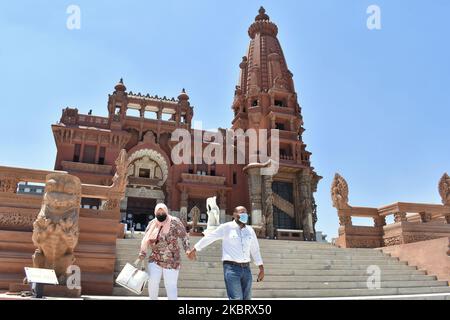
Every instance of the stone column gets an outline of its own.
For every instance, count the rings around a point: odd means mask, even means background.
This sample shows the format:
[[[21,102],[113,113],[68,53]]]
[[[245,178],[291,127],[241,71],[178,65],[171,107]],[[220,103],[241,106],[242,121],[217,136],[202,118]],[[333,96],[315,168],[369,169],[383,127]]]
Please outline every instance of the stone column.
[[[311,185],[312,181],[310,171],[308,170],[303,170],[299,177],[299,187],[300,195],[299,193],[301,219],[303,232],[305,240],[312,241],[315,237],[314,233],[313,216],[313,198]]]
[[[273,181],[272,176],[264,176],[264,204],[264,211],[262,225],[263,223],[263,233],[264,235],[274,239],[275,233],[273,221],[273,198],[272,183]]]
[[[180,209],[180,220],[184,223],[182,224],[187,225],[188,206],[188,194],[186,189],[183,189],[181,194]]]
[[[373,218],[374,222],[374,227],[382,227],[386,226],[386,218],[384,216],[381,216]]]
[[[128,197],[126,196],[121,200],[120,205],[121,218],[123,221],[124,217],[126,220],[126,214],[128,203]]]
[[[220,202],[219,206],[220,210],[220,224],[222,224],[226,222],[226,218],[227,202],[226,191],[222,190],[219,194]]]
[[[260,168],[251,168],[247,171],[249,182],[249,189],[251,208],[251,221],[252,225],[261,225],[262,223],[262,177],[260,173]]]
[[[341,227],[347,227],[352,226],[352,217],[350,216],[339,215],[339,223]]]

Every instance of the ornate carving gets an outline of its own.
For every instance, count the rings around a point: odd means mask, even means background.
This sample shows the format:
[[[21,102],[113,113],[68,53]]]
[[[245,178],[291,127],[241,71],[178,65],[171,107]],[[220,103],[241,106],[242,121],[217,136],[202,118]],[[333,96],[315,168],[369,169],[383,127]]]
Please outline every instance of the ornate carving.
[[[274,88],[281,90],[286,90],[286,92],[289,88],[289,80],[284,76],[280,75],[280,76],[275,77],[274,82]]]
[[[403,235],[403,239],[404,243],[412,243],[422,241],[431,240],[439,238],[440,237],[432,234],[426,234],[422,233],[420,234],[405,234]]]
[[[351,216],[339,216],[339,220],[340,226],[351,226],[352,224],[352,220]]]
[[[314,228],[313,221],[313,213],[314,209],[313,204],[313,196],[312,192],[314,185],[313,177],[310,171],[306,169],[299,177],[299,188],[298,186],[299,194],[299,198],[300,216],[303,232],[304,239],[307,241],[313,241],[315,238]]]
[[[439,185],[439,191],[442,201],[443,204],[447,206],[450,206],[450,178],[447,173],[445,173],[440,180]]]
[[[130,164],[135,162],[137,160],[146,157],[157,163],[160,168],[162,172],[162,176],[161,180],[158,184],[159,186],[163,186],[168,178],[169,173],[168,169],[168,165],[163,155],[156,151],[157,150],[147,149],[142,149],[137,151],[130,156],[128,160]]]
[[[348,198],[349,190],[348,185],[345,179],[337,173],[336,174],[333,181],[331,189],[331,195],[333,203],[333,207],[337,209],[349,209],[352,207],[348,204],[349,200]]]
[[[146,143],[154,143],[156,142],[156,138],[153,132],[151,131],[147,131],[144,136],[143,138],[143,142]]]
[[[48,175],[46,179],[46,187],[42,207],[34,224],[32,240],[37,249],[33,256],[33,265],[35,268],[54,269],[58,278],[60,285],[66,285],[66,272],[68,267],[75,262],[74,250],[78,242],[79,232],[78,222],[81,198],[81,181],[76,177],[60,173]]]
[[[373,218],[374,222],[374,226],[377,227],[381,227],[386,226],[386,218],[384,216],[380,217],[382,216]]]
[[[17,185],[19,182],[19,180],[14,178],[2,178],[0,181],[0,192],[11,193],[16,193],[17,191]]]
[[[424,213],[419,213],[421,220],[422,223],[426,223],[431,221],[432,219],[432,215],[431,213],[423,212]]]
[[[115,209],[120,208],[120,199],[116,199],[112,198],[114,199],[110,199],[105,202],[104,203],[102,206],[102,210],[108,211],[109,210],[117,210]]]
[[[111,191],[116,193],[120,195],[119,197],[111,198],[106,201],[102,206],[102,210],[114,210],[120,207],[120,203],[121,199],[125,196],[125,192],[128,181],[127,170],[128,172],[128,165],[127,154],[126,150],[121,150],[121,151],[115,163],[116,167],[116,172],[112,180]]]
[[[20,230],[25,229],[31,229],[35,220],[36,220],[36,215],[22,214],[18,212],[13,212],[15,213],[0,213],[0,228],[5,229],[16,229]]]
[[[304,198],[301,202],[301,210],[303,213],[303,223],[302,221],[303,229],[303,234],[306,241],[310,241],[314,240],[314,233],[312,219],[313,209],[312,202],[311,198],[307,197],[309,198]]]
[[[117,158],[115,163],[116,167],[116,172],[112,180],[113,184],[112,183],[112,188],[117,191],[121,192],[125,192],[125,189],[128,183],[127,176],[128,165],[127,154],[126,150],[123,149],[119,154],[118,158]]]
[[[346,247],[349,248],[376,248],[381,246],[380,240],[374,239],[346,239]]]
[[[396,212],[398,213],[394,213],[394,219],[395,223],[402,222],[408,221],[407,220],[407,214],[403,212]]]
[[[384,242],[384,246],[389,246],[398,245],[403,243],[402,236],[398,235],[399,236],[390,237],[383,239]]]

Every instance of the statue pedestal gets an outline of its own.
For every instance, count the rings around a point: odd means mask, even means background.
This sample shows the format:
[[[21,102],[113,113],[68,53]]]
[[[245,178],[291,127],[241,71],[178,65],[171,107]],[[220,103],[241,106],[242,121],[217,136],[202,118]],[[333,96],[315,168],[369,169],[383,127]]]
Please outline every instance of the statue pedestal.
[[[198,226],[194,227],[193,226],[189,232],[190,237],[191,236],[198,237],[202,237],[204,236],[202,232],[200,230],[202,229]]]
[[[56,285],[43,285],[43,296],[46,297],[69,298],[81,298],[81,289],[70,289],[66,286]],[[9,292],[14,293],[19,293],[25,291],[32,291],[31,284],[16,283],[14,284],[10,284],[9,288]]]

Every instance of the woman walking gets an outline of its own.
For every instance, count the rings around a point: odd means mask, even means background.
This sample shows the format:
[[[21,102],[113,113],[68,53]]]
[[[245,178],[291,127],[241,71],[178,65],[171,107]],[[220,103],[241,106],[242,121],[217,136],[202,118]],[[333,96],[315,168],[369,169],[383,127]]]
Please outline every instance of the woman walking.
[[[149,276],[148,290],[150,299],[154,301],[158,299],[161,276],[164,276],[164,282],[167,294],[169,300],[177,300],[178,296],[178,290],[177,285],[181,259],[178,240],[181,239],[184,252],[189,252],[190,246],[189,239],[185,227],[179,219],[170,215],[166,204],[158,204],[155,209],[155,218],[150,223],[147,229],[141,244],[139,259],[144,260],[147,255],[148,248],[151,249],[148,268]]]

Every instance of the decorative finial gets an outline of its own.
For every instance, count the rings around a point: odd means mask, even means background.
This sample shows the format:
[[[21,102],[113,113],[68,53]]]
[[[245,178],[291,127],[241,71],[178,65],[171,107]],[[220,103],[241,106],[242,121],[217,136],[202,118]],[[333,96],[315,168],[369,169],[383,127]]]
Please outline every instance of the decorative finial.
[[[259,10],[259,14],[255,19],[255,21],[259,21],[270,20],[269,16],[266,13],[266,11],[264,7],[262,5]]]
[[[183,100],[187,101],[188,99],[189,101],[189,97],[187,93],[186,92],[185,88],[183,88],[181,93],[178,97],[178,100],[182,101]]]
[[[119,83],[115,86],[115,90],[118,91],[124,92],[126,91],[126,87],[123,82],[123,78],[120,78],[120,79]]]

